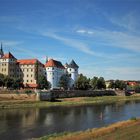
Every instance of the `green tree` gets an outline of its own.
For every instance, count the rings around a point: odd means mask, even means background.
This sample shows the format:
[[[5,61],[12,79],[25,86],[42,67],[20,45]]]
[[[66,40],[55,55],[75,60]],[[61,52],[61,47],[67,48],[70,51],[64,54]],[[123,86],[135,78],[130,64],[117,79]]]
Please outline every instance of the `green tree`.
[[[92,88],[93,89],[97,89],[97,85],[98,77],[94,77],[90,80],[90,84]]]
[[[4,75],[2,74],[0,74],[0,87],[3,86],[4,86]]]
[[[4,81],[4,85],[8,88],[13,88],[12,85],[13,87],[14,79],[9,77],[10,76],[5,76]]]
[[[97,88],[100,89],[106,89],[106,86],[105,81],[103,77],[100,77],[97,81]]]
[[[139,92],[140,90],[140,84],[139,86],[138,84],[134,86],[134,90],[137,92]]]
[[[43,88],[48,89],[51,87],[51,86],[49,82],[47,81],[46,77],[42,75],[43,76],[39,76],[38,79],[38,85],[40,89],[45,89]]]
[[[108,88],[114,89],[115,87],[115,81],[111,80]]]
[[[69,83],[69,76],[66,74],[65,74],[61,76],[60,79],[59,83],[59,87],[63,87],[64,89],[68,89]]]
[[[119,89],[124,90],[122,89],[126,88],[126,85],[124,81],[118,80],[114,80],[116,81],[111,81],[109,87],[110,88]]]
[[[76,88],[82,90],[86,90],[90,87],[89,82],[89,78],[88,80],[86,76],[83,76],[83,74],[80,74],[78,78],[78,80],[77,78],[75,85],[76,83]]]
[[[13,89],[21,89],[19,88],[23,87],[23,83],[22,79],[18,78],[14,78],[16,79],[13,79],[13,81],[12,85],[11,85]]]

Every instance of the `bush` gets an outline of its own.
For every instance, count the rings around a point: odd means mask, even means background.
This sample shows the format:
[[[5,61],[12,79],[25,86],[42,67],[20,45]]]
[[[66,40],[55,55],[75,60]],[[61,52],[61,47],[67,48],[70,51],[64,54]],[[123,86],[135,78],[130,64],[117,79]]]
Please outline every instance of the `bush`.
[[[131,117],[130,120],[136,121],[138,119],[135,117]]]
[[[32,90],[26,90],[25,93],[27,94],[31,94],[32,92]]]

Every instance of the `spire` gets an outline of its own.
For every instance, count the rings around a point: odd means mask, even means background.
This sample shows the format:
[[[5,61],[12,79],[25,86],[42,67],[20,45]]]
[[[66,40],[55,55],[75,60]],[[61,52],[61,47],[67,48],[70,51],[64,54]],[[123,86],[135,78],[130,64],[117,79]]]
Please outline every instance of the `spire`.
[[[48,61],[48,57],[46,55],[46,64]]]
[[[0,58],[3,57],[4,53],[3,51],[2,42],[1,43],[0,54]]]
[[[79,68],[79,67],[75,62],[73,59],[72,60],[69,65],[70,68]]]

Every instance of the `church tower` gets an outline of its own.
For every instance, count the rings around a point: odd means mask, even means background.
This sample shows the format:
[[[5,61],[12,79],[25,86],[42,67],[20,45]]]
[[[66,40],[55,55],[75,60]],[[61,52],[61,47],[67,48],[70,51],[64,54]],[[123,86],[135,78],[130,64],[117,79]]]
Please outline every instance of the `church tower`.
[[[2,41],[1,44],[0,53],[0,57],[1,59],[4,55],[2,44]]]

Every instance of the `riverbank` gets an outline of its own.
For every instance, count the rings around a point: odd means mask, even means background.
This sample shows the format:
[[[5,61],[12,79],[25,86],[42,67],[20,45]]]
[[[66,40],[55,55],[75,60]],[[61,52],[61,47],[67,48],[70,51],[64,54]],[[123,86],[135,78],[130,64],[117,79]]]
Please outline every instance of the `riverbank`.
[[[0,109],[13,108],[20,108],[37,107],[43,107],[60,106],[74,106],[90,104],[109,104],[117,102],[123,102],[127,101],[140,100],[140,94],[136,94],[132,96],[109,96],[93,97],[85,97],[69,98],[59,99],[53,102],[45,101],[40,101],[24,100],[1,100],[0,103]]]
[[[110,125],[106,127],[92,129],[85,131],[76,132],[70,133],[65,133],[55,134],[43,137],[34,140],[92,140],[90,139],[99,140],[130,140],[134,139],[135,140],[139,140],[140,138],[140,119],[138,119],[132,118],[131,120],[120,122],[113,124]]]

